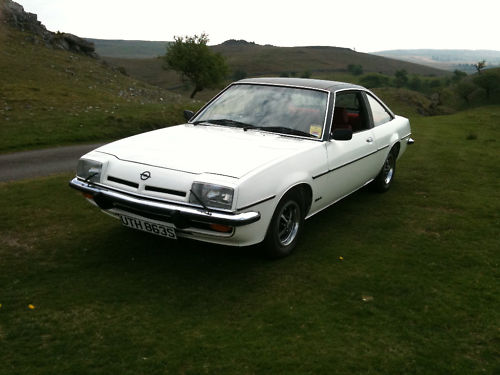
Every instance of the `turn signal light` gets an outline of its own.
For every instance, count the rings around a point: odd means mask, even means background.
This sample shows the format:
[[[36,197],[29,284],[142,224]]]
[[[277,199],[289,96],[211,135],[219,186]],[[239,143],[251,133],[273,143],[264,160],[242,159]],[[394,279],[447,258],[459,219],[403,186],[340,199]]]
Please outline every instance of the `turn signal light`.
[[[233,228],[230,226],[218,224],[210,224],[210,227],[212,230],[224,233],[228,233],[232,231]]]
[[[89,199],[93,199],[95,197],[89,193],[82,193],[85,198]]]

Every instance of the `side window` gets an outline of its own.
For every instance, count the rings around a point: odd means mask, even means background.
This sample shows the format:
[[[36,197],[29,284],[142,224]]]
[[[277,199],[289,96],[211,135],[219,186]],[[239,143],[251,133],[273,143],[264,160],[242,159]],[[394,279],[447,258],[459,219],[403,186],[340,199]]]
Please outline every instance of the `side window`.
[[[392,115],[374,98],[371,95],[367,94],[367,98],[371,109],[371,113],[373,118],[374,126],[378,126],[383,124],[392,120]]]
[[[367,113],[361,93],[356,91],[338,92],[336,95],[332,128],[335,129],[351,129],[354,133],[369,129],[369,123]]]

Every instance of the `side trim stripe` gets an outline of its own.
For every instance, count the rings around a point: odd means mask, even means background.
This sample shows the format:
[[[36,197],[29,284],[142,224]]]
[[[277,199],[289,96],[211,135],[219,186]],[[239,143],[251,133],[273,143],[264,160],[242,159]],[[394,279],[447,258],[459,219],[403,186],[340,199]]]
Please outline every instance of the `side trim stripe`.
[[[244,210],[262,203],[266,202],[275,198],[276,196],[277,195],[272,195],[274,196],[269,197],[257,202],[251,204],[237,209],[237,211],[239,211]]]
[[[330,173],[354,163],[372,155],[385,149],[389,147],[389,145],[387,145],[383,147],[378,149],[377,150],[370,153],[361,157],[346,163],[342,165],[319,174],[312,177],[312,179],[316,179]]]

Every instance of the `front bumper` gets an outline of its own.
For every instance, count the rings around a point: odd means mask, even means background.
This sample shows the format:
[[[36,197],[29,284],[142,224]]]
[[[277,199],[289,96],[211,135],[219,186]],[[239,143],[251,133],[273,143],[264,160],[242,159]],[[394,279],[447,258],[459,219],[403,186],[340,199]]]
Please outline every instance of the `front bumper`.
[[[70,187],[92,196],[96,204],[103,210],[117,209],[137,214],[141,216],[154,218],[166,222],[172,223],[178,228],[186,228],[190,226],[193,221],[196,222],[210,224],[218,224],[236,227],[253,223],[258,221],[261,216],[259,212],[253,212],[229,213],[214,211],[208,211],[204,209],[165,202],[158,200],[140,197],[128,194],[91,183],[75,178],[69,182]]]

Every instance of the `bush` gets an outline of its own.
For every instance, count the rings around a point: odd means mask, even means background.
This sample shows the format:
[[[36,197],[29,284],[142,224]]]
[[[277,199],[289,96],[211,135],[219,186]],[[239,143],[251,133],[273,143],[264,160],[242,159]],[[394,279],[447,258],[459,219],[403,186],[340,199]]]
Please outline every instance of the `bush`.
[[[237,81],[238,80],[244,79],[248,77],[248,75],[246,71],[239,69],[237,69],[233,74],[233,80]]]
[[[367,74],[360,78],[360,84],[368,88],[384,87],[388,87],[389,85],[389,77],[382,74],[374,73],[369,73],[371,74]]]
[[[312,74],[309,70],[307,70],[303,72],[301,76],[301,78],[309,78],[313,75]]]
[[[399,88],[402,87],[404,87],[408,85],[408,72],[404,69],[400,69],[402,70],[398,70],[395,72],[394,85]]]
[[[419,76],[413,75],[408,84],[408,87],[413,90],[418,91],[420,91],[422,87],[422,81]]]
[[[476,86],[470,82],[468,81],[464,81],[462,82],[461,82],[456,86],[455,91],[460,98],[464,100],[466,104],[470,103],[472,93],[476,90]]]
[[[473,79],[474,84],[483,89],[486,95],[486,99],[489,100],[492,96],[492,95],[500,90],[500,75],[486,71],[481,74],[476,75]]]
[[[363,73],[363,69],[362,65],[356,64],[349,64],[347,68],[348,72],[354,75],[362,75]]]
[[[458,83],[459,82],[468,75],[464,72],[457,69],[456,69],[452,78],[452,82],[454,83]]]

